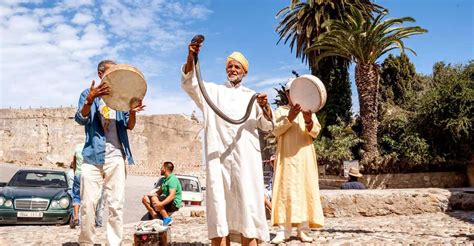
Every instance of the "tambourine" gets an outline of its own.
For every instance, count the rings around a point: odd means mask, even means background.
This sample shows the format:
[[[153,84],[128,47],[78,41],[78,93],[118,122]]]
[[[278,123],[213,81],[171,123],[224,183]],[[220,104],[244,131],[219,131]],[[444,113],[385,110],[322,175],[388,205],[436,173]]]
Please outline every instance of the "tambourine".
[[[293,104],[299,104],[304,111],[317,112],[323,108],[326,102],[327,96],[326,88],[319,78],[315,76],[311,75],[303,75],[294,79],[291,84],[290,89],[290,96]]]
[[[146,81],[143,74],[136,68],[130,65],[124,64],[118,64],[110,67],[105,73],[102,79],[101,83],[107,83],[110,88],[110,95],[101,96],[107,106],[117,111],[127,111],[138,106],[145,96],[147,89]]]

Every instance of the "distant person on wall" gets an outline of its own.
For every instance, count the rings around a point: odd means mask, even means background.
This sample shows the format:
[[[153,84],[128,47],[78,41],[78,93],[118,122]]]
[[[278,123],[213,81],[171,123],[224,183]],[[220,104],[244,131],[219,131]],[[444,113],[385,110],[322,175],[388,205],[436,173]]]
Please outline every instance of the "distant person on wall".
[[[279,226],[276,236],[271,242],[277,244],[282,243],[290,237],[291,233],[292,227],[297,226],[297,237],[303,242],[310,242],[314,240],[306,234],[312,228],[319,228],[324,226],[324,218],[320,199],[316,155],[313,142],[319,133],[321,128],[315,114],[310,111],[303,111],[299,105],[292,102],[290,95],[291,80],[285,87],[286,95],[288,99],[288,105],[278,107],[275,112],[275,127],[273,133],[276,137],[277,141],[277,147],[273,187],[272,206],[272,214],[271,221],[273,225]]]
[[[130,149],[127,131],[134,128],[136,121],[136,113],[142,111],[145,106],[141,104],[127,112],[121,112],[113,110],[106,105],[101,97],[110,93],[109,85],[102,83],[95,88],[95,81],[92,81],[92,85],[81,93],[75,118],[76,122],[84,126],[86,138],[85,144],[82,152],[83,158],[81,181],[81,231],[79,237],[79,244],[94,244],[96,209],[98,205],[98,199],[103,188],[105,188],[108,209],[109,213],[107,225],[107,245],[121,245],[123,236],[123,210],[125,187],[125,157],[130,165],[134,163]],[[97,72],[101,80],[107,70],[117,63],[110,60],[103,60],[98,65]]]
[[[143,197],[142,202],[147,210],[151,214],[152,219],[158,219],[160,214],[163,221],[163,225],[170,225],[172,222],[170,215],[172,213],[179,210],[182,206],[182,188],[180,183],[177,177],[173,173],[174,167],[173,163],[168,161],[169,162],[164,162],[161,168],[161,175],[165,178],[159,189],[151,192],[151,194]]]
[[[341,189],[366,189],[365,185],[357,180],[364,175],[361,174],[357,168],[351,167],[349,170],[349,178],[347,182],[346,182],[341,185]]]

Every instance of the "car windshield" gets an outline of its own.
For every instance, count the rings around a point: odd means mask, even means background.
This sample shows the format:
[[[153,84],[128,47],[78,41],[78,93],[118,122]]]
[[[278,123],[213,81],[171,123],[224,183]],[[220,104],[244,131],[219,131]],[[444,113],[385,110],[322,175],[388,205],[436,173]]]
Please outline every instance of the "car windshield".
[[[15,175],[10,182],[8,186],[27,187],[43,187],[64,188],[68,188],[66,179],[64,173],[53,173],[37,172],[31,171],[33,172],[20,172]]]
[[[179,180],[181,184],[182,188],[183,191],[194,192],[199,192],[199,189],[198,182],[194,180],[188,179],[182,179],[180,178]]]
[[[183,177],[178,177],[178,181],[179,180],[182,187],[182,191],[195,192],[200,192],[199,190],[199,186],[198,181],[190,179],[182,178]],[[162,179],[161,177],[157,183],[156,182],[155,188],[159,188],[162,184],[164,180],[163,176]]]

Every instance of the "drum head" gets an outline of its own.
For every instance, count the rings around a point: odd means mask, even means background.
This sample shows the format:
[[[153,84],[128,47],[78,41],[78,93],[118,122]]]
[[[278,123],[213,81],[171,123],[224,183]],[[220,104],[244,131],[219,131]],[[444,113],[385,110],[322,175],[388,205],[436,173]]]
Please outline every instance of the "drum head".
[[[312,112],[316,112],[323,108],[326,102],[327,95],[326,90],[324,85],[319,78],[312,75],[302,75],[301,77],[295,78],[291,84],[290,89],[290,96],[294,104],[299,104],[304,111],[311,110]]]
[[[101,83],[108,83],[111,91],[110,95],[102,96],[107,106],[117,111],[129,111],[130,109],[138,106],[140,101],[144,98],[147,88],[146,82],[142,73],[138,69],[126,64],[118,64],[109,68],[104,75]]]

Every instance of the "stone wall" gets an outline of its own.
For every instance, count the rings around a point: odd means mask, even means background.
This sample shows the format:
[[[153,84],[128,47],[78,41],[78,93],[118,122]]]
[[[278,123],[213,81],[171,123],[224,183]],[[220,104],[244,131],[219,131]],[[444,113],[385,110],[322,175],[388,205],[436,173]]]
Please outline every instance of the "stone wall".
[[[427,172],[425,173],[388,174],[370,175],[365,175],[358,180],[365,184],[368,189],[388,189],[411,188],[452,188],[465,187],[469,186],[467,175],[465,172]],[[340,176],[330,175],[321,175],[319,178],[320,187],[329,188],[338,188],[347,180]]]
[[[464,172],[431,172],[427,173],[418,173],[396,174],[365,175],[360,179],[368,188],[377,189],[375,188],[382,189],[409,188],[429,188],[433,187],[440,188],[449,188],[464,187],[468,186],[467,174]]]
[[[471,190],[453,190],[432,188],[430,189],[398,189],[376,190],[329,190],[321,191],[321,198],[323,210],[325,217],[357,217],[362,216],[366,217],[394,215],[412,215],[426,213],[431,213],[444,212],[452,210],[470,210],[474,209],[474,195]]]
[[[467,167],[467,173],[469,184],[470,187],[474,187],[474,156],[471,160],[471,161]]]
[[[327,218],[369,217],[384,216],[397,216],[399,215],[408,216],[427,213],[439,213],[462,210],[466,211],[470,211],[474,210],[474,190],[471,188],[451,189],[430,188],[426,189],[413,189],[359,190],[320,190],[321,203],[324,215]],[[204,216],[203,207],[190,207],[190,209],[183,209],[172,216],[176,216],[185,212],[185,216],[189,216],[189,210],[191,209],[203,211],[198,216]]]
[[[69,107],[65,108],[43,109],[0,109],[0,162],[34,165],[51,167],[69,165],[75,145],[84,141],[84,127],[77,124],[74,120],[75,108]],[[203,125],[186,117],[185,115],[164,115],[138,116],[135,128],[129,134],[132,151],[136,165],[129,166],[128,172],[132,174],[149,175],[159,175],[159,164],[166,160],[172,160],[176,165],[176,171],[181,173],[190,174],[202,172],[201,161],[201,148],[200,132]]]

